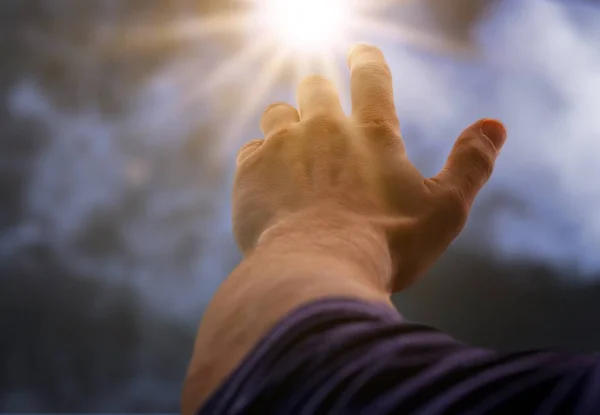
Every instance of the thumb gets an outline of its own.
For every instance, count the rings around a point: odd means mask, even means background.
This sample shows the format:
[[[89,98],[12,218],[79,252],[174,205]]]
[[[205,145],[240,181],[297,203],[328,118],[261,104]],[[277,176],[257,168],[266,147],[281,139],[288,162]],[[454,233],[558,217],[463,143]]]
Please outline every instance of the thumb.
[[[479,121],[468,128],[462,133],[456,142],[445,166],[437,177],[437,181],[443,186],[460,192],[463,199],[470,205],[480,190],[490,178],[498,155],[506,140],[506,129],[500,121],[489,119]]]

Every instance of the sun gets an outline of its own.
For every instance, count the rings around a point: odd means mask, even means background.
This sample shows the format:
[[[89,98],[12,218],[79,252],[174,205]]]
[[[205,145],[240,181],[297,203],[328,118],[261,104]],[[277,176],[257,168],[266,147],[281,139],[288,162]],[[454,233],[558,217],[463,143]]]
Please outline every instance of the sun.
[[[190,16],[174,22],[159,30],[153,25],[136,26],[123,31],[127,45],[138,45],[142,51],[154,44],[191,44],[212,45],[214,39],[225,39],[231,36],[241,40],[238,51],[214,62],[214,66],[202,76],[202,81],[198,82],[198,70],[193,61],[185,65],[168,66],[166,70],[182,82],[188,82],[181,106],[186,108],[203,100],[208,101],[214,100],[225,85],[241,78],[247,79],[247,90],[240,90],[233,105],[236,116],[223,133],[223,155],[231,150],[230,145],[241,135],[249,120],[260,110],[266,96],[275,89],[282,91],[282,86],[295,88],[304,76],[313,74],[324,75],[337,86],[342,96],[349,93],[344,83],[343,57],[354,43],[374,39],[411,44],[431,51],[454,49],[446,40],[427,36],[420,30],[396,23],[393,17],[403,10],[404,1],[394,0],[231,0],[237,5],[230,10],[203,16]]]
[[[281,46],[291,49],[295,52],[314,53],[329,51],[337,47],[347,39],[348,23],[352,17],[352,11],[351,2],[347,0],[258,0],[256,15],[271,35]]]

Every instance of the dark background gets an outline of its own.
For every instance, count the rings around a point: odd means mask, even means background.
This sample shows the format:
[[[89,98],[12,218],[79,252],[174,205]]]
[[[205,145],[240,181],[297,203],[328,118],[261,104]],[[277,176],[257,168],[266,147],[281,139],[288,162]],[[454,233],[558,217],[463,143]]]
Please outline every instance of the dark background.
[[[242,62],[233,70],[223,65],[252,42],[253,33],[210,29],[211,16],[241,7],[228,1],[64,0],[1,0],[0,13],[0,412],[177,412],[180,388],[198,321],[214,290],[240,259],[229,231],[229,194],[235,151],[242,142],[256,137],[259,111],[272,99],[290,99],[291,79],[284,73],[261,95],[259,74],[269,69],[267,57]],[[438,326],[467,342],[502,349],[550,347],[575,351],[592,351],[600,349],[600,116],[600,8],[595,1],[503,0],[427,0],[418,5],[415,0],[397,5],[386,17],[391,26],[412,28],[434,43],[364,32],[361,39],[374,41],[384,49],[394,70],[399,111],[410,156],[425,174],[433,174],[441,165],[459,131],[481,116],[499,117],[506,122],[510,135],[493,179],[480,197],[466,230],[422,283],[397,297],[398,308],[409,317]]]

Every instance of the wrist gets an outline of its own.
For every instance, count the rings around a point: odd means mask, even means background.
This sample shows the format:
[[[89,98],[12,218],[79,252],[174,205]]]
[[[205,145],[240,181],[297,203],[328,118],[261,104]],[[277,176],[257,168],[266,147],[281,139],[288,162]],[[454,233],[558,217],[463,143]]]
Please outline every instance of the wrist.
[[[353,275],[387,294],[391,293],[392,285],[392,260],[385,232],[377,227],[360,215],[340,209],[325,208],[319,207],[288,215],[283,218],[267,229],[261,236],[257,245],[257,250],[276,250],[282,255],[293,254],[307,257],[309,261],[325,261],[330,258],[338,264],[341,260]]]
[[[286,315],[302,305],[324,298],[350,298],[393,306],[390,299],[391,260],[385,235],[358,216],[334,209],[315,209],[285,216],[264,232],[255,247],[222,284],[205,312],[196,343],[194,355],[194,371],[189,373],[185,391],[198,408],[198,399],[205,398],[224,377],[233,370],[264,334]]]

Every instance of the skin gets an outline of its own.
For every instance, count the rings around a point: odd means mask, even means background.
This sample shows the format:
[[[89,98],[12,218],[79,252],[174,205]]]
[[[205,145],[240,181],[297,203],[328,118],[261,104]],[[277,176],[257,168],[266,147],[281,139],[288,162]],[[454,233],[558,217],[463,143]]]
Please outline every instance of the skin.
[[[432,265],[464,227],[475,196],[491,176],[495,160],[506,139],[506,131],[500,122],[488,119],[476,122],[460,135],[443,169],[434,178],[424,178],[407,158],[394,103],[391,73],[382,53],[371,45],[358,45],[349,54],[353,111],[349,117],[344,114],[335,88],[327,79],[315,76],[305,79],[298,88],[298,109],[286,104],[274,104],[265,111],[261,124],[266,139],[250,142],[240,150],[233,192],[233,230],[244,259],[218,290],[201,321],[182,397],[182,414],[193,414],[243,360],[262,337],[289,312],[302,305],[324,297],[347,297],[390,304],[390,295],[409,286]]]

